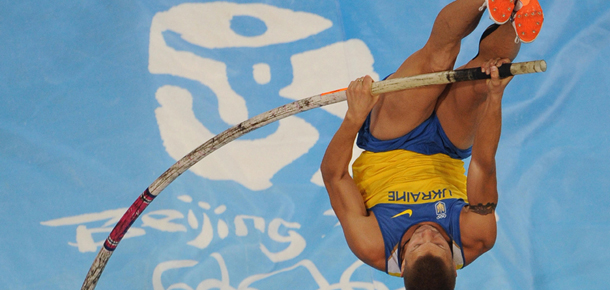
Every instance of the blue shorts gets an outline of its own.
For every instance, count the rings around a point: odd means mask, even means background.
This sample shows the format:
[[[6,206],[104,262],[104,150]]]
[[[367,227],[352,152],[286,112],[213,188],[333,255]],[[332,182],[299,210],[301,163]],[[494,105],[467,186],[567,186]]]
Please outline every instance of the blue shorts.
[[[472,147],[464,150],[455,147],[446,135],[435,112],[430,117],[407,134],[397,138],[389,140],[380,140],[374,137],[370,132],[370,113],[359,132],[357,139],[357,145],[362,149],[373,152],[382,152],[399,149],[407,150],[426,155],[431,155],[439,153],[443,153],[455,159],[463,159],[467,158],[471,155]]]

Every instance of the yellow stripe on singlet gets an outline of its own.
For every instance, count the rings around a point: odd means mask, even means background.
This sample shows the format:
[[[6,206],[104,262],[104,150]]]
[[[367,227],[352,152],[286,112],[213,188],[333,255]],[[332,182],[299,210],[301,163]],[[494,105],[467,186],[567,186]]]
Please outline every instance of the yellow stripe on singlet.
[[[367,151],[363,152],[353,165],[354,180],[358,187],[368,209],[380,203],[407,204],[417,204],[428,203],[450,198],[461,198],[467,202],[466,189],[466,179],[464,165],[462,160],[452,158],[444,154],[426,155],[405,150],[394,150],[390,151],[375,153]]]

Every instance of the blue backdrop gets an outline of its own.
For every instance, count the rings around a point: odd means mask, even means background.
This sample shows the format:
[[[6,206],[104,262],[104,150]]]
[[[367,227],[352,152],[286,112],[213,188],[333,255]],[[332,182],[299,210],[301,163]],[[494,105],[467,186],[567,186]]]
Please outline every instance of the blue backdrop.
[[[359,0],[263,1],[37,1],[25,0],[0,2],[0,184],[2,231],[0,238],[0,285],[5,289],[78,289],[104,239],[129,205],[157,177],[183,155],[216,134],[248,118],[297,99],[347,86],[349,80],[368,73],[377,79],[394,71],[406,57],[424,45],[434,18],[448,0],[424,1]],[[363,265],[348,249],[320,178],[318,167],[327,144],[342,120],[345,103],[306,112],[260,129],[220,149],[172,183],[143,213],[115,252],[99,282],[98,289],[402,289],[402,281]],[[497,157],[500,200],[498,211],[498,238],[495,248],[459,273],[457,289],[606,289],[610,283],[609,243],[610,159],[609,107],[610,3],[606,0],[540,0],[547,18],[538,41],[523,46],[517,61],[545,59],[549,66],[547,73],[515,77],[504,98],[503,133]],[[474,56],[479,36],[490,21],[486,13],[480,27],[464,41],[458,66]]]

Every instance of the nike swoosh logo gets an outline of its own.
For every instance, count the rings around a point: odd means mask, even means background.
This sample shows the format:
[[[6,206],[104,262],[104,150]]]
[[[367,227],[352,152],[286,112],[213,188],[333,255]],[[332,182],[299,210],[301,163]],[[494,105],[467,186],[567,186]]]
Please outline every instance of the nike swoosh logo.
[[[408,209],[404,211],[393,216],[392,218],[395,218],[403,215],[408,214],[410,218],[412,215],[412,210],[410,209]]]

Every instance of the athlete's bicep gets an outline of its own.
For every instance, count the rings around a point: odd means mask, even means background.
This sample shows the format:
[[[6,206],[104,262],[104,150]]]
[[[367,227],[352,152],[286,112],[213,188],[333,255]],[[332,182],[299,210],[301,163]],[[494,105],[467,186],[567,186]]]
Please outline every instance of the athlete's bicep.
[[[385,271],[385,248],[382,233],[373,214],[369,216],[355,216],[351,218],[340,220],[345,237],[349,247],[354,254],[361,260],[368,265],[382,271]]]
[[[332,207],[339,220],[348,245],[354,254],[365,263],[380,270],[385,270],[385,256],[383,240],[380,229],[374,216],[368,213],[361,195],[356,185],[351,177],[347,176],[343,178],[335,180],[325,180],[325,184],[329,195]]]
[[[479,256],[492,248],[495,243],[497,233],[495,217],[495,210],[498,200],[496,172],[495,171],[495,164],[480,163],[478,159],[473,158],[469,166],[467,181],[467,194],[469,205],[465,206],[461,213],[460,226],[467,263],[471,262]]]
[[[460,229],[463,248],[465,256],[466,264],[469,264],[482,254],[488,251],[494,246],[497,235],[497,228],[495,216],[495,211],[485,209],[483,210],[475,206],[467,206],[462,209],[460,220]]]

